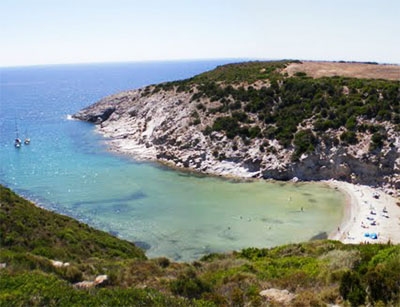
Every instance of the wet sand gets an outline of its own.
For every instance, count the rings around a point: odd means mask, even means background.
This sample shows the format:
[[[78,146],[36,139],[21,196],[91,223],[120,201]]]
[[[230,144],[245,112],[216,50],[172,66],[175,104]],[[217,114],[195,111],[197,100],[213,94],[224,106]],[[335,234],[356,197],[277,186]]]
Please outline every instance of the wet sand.
[[[339,240],[344,243],[354,244],[363,243],[385,243],[390,242],[396,244],[400,244],[400,205],[400,200],[372,187],[361,185],[357,185],[331,180],[326,182],[332,187],[339,190],[346,194],[347,200],[345,215],[341,225],[329,236],[330,239]],[[374,238],[374,234],[378,237]]]

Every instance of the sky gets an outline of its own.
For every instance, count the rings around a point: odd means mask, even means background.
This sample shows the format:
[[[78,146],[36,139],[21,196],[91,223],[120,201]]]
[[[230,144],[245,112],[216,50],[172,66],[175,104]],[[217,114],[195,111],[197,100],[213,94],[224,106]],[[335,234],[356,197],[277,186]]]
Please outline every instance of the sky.
[[[369,61],[400,64],[400,0],[394,0],[189,0],[0,0],[0,66],[14,66],[75,63],[176,60],[242,58],[251,59],[279,59]]]

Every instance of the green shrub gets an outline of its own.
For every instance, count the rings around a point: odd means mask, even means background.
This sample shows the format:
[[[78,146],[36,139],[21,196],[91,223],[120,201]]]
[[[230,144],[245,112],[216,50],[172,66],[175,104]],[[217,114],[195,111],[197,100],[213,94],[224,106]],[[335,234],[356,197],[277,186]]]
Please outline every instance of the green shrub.
[[[170,260],[168,258],[164,257],[160,257],[155,260],[158,265],[162,268],[165,268],[169,266],[170,264]]]
[[[327,264],[330,270],[334,271],[342,269],[352,269],[357,265],[360,260],[360,252],[356,250],[332,250],[325,254],[320,257],[321,260],[325,260],[328,262]]]
[[[317,143],[317,139],[313,133],[310,129],[306,129],[308,130],[302,130],[296,133],[294,137],[294,142],[295,150],[292,157],[293,160],[298,160],[300,156],[304,153],[309,153],[313,152]]]
[[[206,108],[204,104],[202,103],[200,103],[196,105],[196,108],[199,110],[206,111]]]
[[[256,138],[260,136],[261,135],[261,131],[260,127],[256,126],[252,127],[248,129],[248,134],[250,138]]]
[[[379,149],[383,146],[384,140],[386,137],[386,135],[380,132],[375,132],[372,136],[369,150],[372,151]]]
[[[276,72],[276,68],[282,64],[283,68],[288,63],[243,63],[220,67],[213,71],[202,74],[184,82],[190,82],[197,85],[199,92],[199,96],[204,96],[222,103],[223,105],[208,111],[212,113],[226,113],[230,110],[238,110],[242,109],[246,112],[255,114],[265,125],[274,125],[277,130],[273,136],[286,148],[290,147],[298,126],[306,120],[315,118],[314,128],[317,133],[316,138],[320,137],[319,132],[346,127],[348,131],[342,137],[342,145],[355,144],[357,140],[354,133],[359,128],[357,119],[373,119],[390,121],[395,124],[399,122],[400,117],[397,94],[400,88],[398,83],[385,80],[372,80],[336,77],[327,77],[315,79],[304,76],[302,72],[297,73],[297,77],[286,77]],[[229,83],[233,84],[244,78],[249,85],[258,78],[269,78],[271,86],[257,89],[252,86],[234,88]],[[229,138],[246,135],[244,131],[239,128],[229,132]],[[343,91],[344,85],[349,89],[349,94]],[[246,122],[234,115],[239,122]],[[268,126],[260,126],[261,131]],[[260,71],[268,71],[268,73],[260,73]]]
[[[308,75],[304,72],[296,72],[294,75],[294,76],[299,77],[304,77]]]
[[[44,257],[66,261],[70,261],[74,259],[98,256],[106,258],[113,258],[117,257],[126,258],[136,258],[145,259],[144,253],[132,243],[118,239],[105,232],[94,229],[71,218],[41,209],[28,201],[18,196],[10,190],[0,185],[0,197],[1,203],[0,212],[5,217],[0,224],[0,236],[1,248],[6,248],[15,251],[23,250],[27,252],[36,254]]]
[[[344,145],[349,144],[353,144],[353,145],[357,143],[358,142],[357,137],[355,132],[351,131],[345,131],[340,135],[340,139]]]
[[[248,121],[248,117],[247,113],[246,113],[242,111],[235,111],[233,112],[232,113],[232,118],[236,119],[238,121],[245,123]]]
[[[61,268],[60,270],[61,272],[61,276],[68,281],[72,283],[76,283],[77,282],[82,281],[83,274],[82,273],[77,267],[73,266],[70,265],[65,268]]]
[[[351,116],[346,122],[346,126],[345,124],[346,129],[352,131],[356,129],[357,127],[357,121],[355,117],[353,116]]]
[[[394,247],[389,247],[380,251],[369,261],[368,266],[369,269],[365,275],[366,284],[368,285],[371,298],[373,302],[381,301],[387,304],[392,301],[399,300],[400,290],[400,248],[396,246]]]
[[[173,293],[182,296],[193,299],[194,298],[199,298],[206,292],[210,291],[209,285],[204,282],[197,277],[195,271],[190,270],[185,273],[178,276],[176,280],[172,281],[170,284],[170,288]]]
[[[226,116],[228,117],[220,117],[216,118],[212,127],[212,130],[217,131],[223,131],[226,133],[227,137],[232,139],[237,135],[240,128],[240,126],[237,119],[232,117]]]
[[[339,290],[342,297],[350,302],[352,306],[359,306],[364,304],[366,299],[366,292],[363,286],[362,286],[360,277],[358,273],[354,272],[348,271],[342,277]]]

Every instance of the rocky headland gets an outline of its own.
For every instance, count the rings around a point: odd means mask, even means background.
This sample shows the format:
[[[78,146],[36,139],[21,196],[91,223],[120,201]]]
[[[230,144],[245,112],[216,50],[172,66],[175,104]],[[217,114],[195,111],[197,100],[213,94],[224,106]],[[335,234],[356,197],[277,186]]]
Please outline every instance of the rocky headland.
[[[333,179],[384,188],[388,193],[399,194],[400,183],[400,66],[353,63],[325,63],[290,61],[275,62],[252,62],[226,65],[186,80],[165,83],[120,93],[107,97],[75,114],[74,118],[95,123],[99,131],[107,137],[112,150],[131,155],[137,159],[152,160],[208,174],[283,180],[324,180]],[[379,79],[373,79],[374,67],[379,74]],[[351,77],[351,66],[356,73],[357,78]],[[367,79],[362,77],[363,69],[368,72]],[[341,74],[341,68],[345,68],[346,73]],[[388,79],[382,79],[387,71]]]

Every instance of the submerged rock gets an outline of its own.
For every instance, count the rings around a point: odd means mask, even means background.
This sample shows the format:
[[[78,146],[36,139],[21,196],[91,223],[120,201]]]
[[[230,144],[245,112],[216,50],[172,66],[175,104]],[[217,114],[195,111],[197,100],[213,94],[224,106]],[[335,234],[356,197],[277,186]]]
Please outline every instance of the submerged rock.
[[[310,241],[321,240],[327,239],[328,238],[328,234],[325,232],[321,232],[316,235],[312,237],[311,237]]]
[[[151,247],[152,246],[148,243],[143,241],[138,241],[134,242],[135,245],[142,249],[146,251],[150,249]]]

